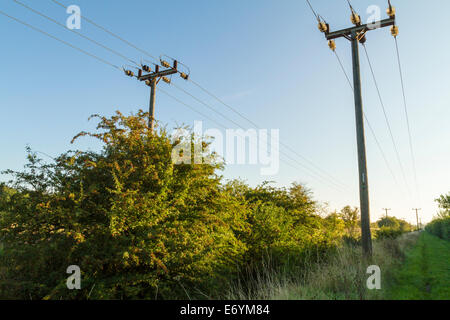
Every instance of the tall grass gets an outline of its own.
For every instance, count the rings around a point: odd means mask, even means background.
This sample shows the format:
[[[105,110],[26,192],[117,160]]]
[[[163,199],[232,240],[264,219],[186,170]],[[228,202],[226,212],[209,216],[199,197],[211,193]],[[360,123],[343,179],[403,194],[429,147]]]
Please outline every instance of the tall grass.
[[[242,273],[241,280],[230,285],[230,289],[223,298],[234,300],[341,300],[366,300],[383,299],[392,271],[399,266],[405,256],[405,251],[418,241],[418,232],[406,234],[396,239],[384,239],[374,242],[373,251],[373,257],[371,261],[364,261],[361,257],[361,248],[354,244],[347,243],[319,258],[312,255],[300,266],[293,264],[289,264],[282,266],[275,266],[269,257],[260,265],[259,270],[247,270]],[[381,268],[382,276],[382,290],[367,290],[366,281],[369,276],[366,272],[368,265],[376,265]]]

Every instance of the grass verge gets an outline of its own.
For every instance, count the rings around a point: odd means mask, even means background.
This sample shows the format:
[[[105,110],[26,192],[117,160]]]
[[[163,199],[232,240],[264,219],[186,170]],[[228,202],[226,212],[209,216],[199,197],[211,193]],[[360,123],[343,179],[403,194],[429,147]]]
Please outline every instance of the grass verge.
[[[293,266],[276,269],[270,268],[270,263],[266,263],[256,274],[254,273],[244,281],[233,284],[224,298],[234,300],[353,300],[373,300],[385,298],[387,286],[394,273],[400,266],[405,256],[405,252],[414,246],[418,240],[419,234],[416,232],[403,235],[396,239],[385,239],[373,242],[373,260],[364,262],[361,258],[361,248],[354,245],[347,244],[330,253],[321,261],[307,264],[300,269]],[[382,290],[371,290],[367,289],[366,281],[369,276],[366,272],[369,265],[376,265],[380,267],[382,274]]]
[[[450,299],[450,242],[441,239],[427,232],[422,232],[416,246],[411,250],[407,252],[405,263],[393,274],[391,283],[390,283],[386,297],[393,300],[446,300]]]

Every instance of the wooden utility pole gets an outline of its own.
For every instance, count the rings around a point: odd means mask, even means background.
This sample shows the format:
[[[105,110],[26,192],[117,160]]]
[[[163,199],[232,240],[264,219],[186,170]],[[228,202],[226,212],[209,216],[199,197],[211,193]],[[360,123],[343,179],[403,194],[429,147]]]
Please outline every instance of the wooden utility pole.
[[[170,85],[171,81],[167,76],[174,75],[172,74],[180,73],[180,76],[186,80],[188,79],[188,75],[182,72],[178,71],[178,63],[175,59],[172,66],[167,62],[161,59],[161,63],[165,70],[160,71],[160,66],[155,64],[155,70],[153,73],[150,67],[146,65],[142,65],[142,69],[138,69],[138,75],[135,77],[140,81],[144,81],[146,85],[150,87],[149,119],[148,124],[152,133],[154,132],[155,112],[156,87],[161,79]],[[128,70],[123,70],[127,76],[134,77],[134,73]],[[147,74],[143,74],[144,71]]]
[[[369,259],[372,255],[372,243],[370,225],[369,194],[365,139],[363,105],[361,87],[361,80],[359,56],[359,43],[365,43],[366,39],[365,36],[367,32],[377,29],[392,26],[391,32],[394,36],[394,31],[398,33],[398,29],[395,25],[395,9],[390,5],[388,12],[390,18],[368,24],[361,24],[361,19],[352,8],[351,22],[356,26],[347,29],[331,32],[328,24],[318,18],[319,22],[319,28],[325,35],[331,49],[336,47],[333,39],[344,38],[351,42],[352,51],[353,73],[353,82],[355,106],[356,126],[359,175],[361,218],[362,246],[364,256]]]
[[[388,211],[392,210],[391,209],[385,208],[382,209],[386,212],[386,216],[384,217],[388,218]]]
[[[151,82],[150,83],[151,92],[150,93],[149,115],[149,126],[152,133],[154,131],[155,111],[155,107],[156,89],[157,81],[156,79],[152,79],[147,81]]]
[[[162,65],[170,69],[160,71],[159,65],[155,66],[155,70],[154,72],[143,75],[141,68],[139,71],[138,80],[143,81],[151,88],[150,94],[149,117],[149,126],[152,132],[154,131],[155,112],[156,86],[162,78],[166,83],[170,83],[170,79],[167,78],[167,76],[174,74],[178,72],[177,67],[177,61],[175,60],[172,67],[166,63]],[[145,71],[151,72],[150,67],[143,66]]]
[[[419,222],[419,218],[418,211],[423,210],[420,208],[413,208],[412,210],[416,212],[416,216],[417,230],[420,230]]]

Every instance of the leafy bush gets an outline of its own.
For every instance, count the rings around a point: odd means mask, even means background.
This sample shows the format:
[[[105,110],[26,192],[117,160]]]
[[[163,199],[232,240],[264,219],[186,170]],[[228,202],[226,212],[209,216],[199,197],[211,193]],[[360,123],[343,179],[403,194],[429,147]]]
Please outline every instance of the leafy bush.
[[[398,237],[404,233],[404,231],[398,228],[392,227],[381,227],[380,229],[376,231],[376,235],[375,233],[377,239],[386,239],[386,238],[390,239],[394,239]]]
[[[375,233],[375,237],[378,239],[394,239],[405,233],[413,231],[413,227],[407,222],[403,220],[393,217],[383,217],[376,223],[379,228]]]
[[[240,182],[234,181],[224,184],[218,172],[224,166],[208,150],[208,143],[204,143],[205,155],[216,160],[209,164],[174,164],[171,157],[174,147],[183,142],[174,139],[162,129],[152,134],[147,124],[147,114],[139,110],[137,115],[125,116],[118,112],[111,118],[94,116],[100,120],[95,133],[82,132],[74,138],[73,142],[86,135],[103,142],[103,148],[98,152],[70,151],[60,156],[52,163],[45,163],[28,149],[28,164],[23,172],[5,171],[14,177],[7,197],[1,195],[0,238],[5,247],[0,258],[0,299],[179,299],[214,296],[235,279],[243,269],[257,267],[267,254],[272,256],[275,264],[280,265],[294,261],[300,264],[308,256],[317,256],[337,246],[345,232],[345,225],[340,216],[319,217],[318,207],[310,192],[301,185],[294,184],[290,189],[272,187],[267,183],[253,189]],[[69,265],[79,265],[82,272],[82,290],[66,290],[66,270]]]
[[[427,225],[425,229],[429,232],[441,238],[446,240],[450,240],[450,194],[446,195],[443,195],[439,198],[435,200],[438,203],[440,210],[436,218],[432,222]]]
[[[443,218],[439,218],[434,220],[426,226],[425,230],[441,238],[446,240],[450,240],[450,217],[447,217]]]
[[[246,247],[238,235],[246,231],[246,209],[228,190],[221,188],[220,179],[214,172],[222,165],[173,165],[171,159],[172,143],[170,137],[162,130],[157,134],[151,134],[147,126],[145,114],[141,111],[138,115],[126,117],[119,113],[110,119],[100,117],[97,133],[81,133],[74,140],[82,136],[91,136],[102,141],[105,147],[99,152],[69,152],[58,157],[54,163],[46,164],[29,152],[27,170],[23,172],[6,172],[15,176],[15,186],[18,191],[7,204],[7,213],[2,216],[0,223],[0,235],[6,247],[2,258],[2,280],[0,286],[0,296],[8,298],[88,298],[154,298],[185,297],[183,286],[195,285],[199,287],[209,288],[230,278],[243,257]],[[65,287],[66,269],[70,265],[79,265],[83,274],[83,290],[68,291]]]

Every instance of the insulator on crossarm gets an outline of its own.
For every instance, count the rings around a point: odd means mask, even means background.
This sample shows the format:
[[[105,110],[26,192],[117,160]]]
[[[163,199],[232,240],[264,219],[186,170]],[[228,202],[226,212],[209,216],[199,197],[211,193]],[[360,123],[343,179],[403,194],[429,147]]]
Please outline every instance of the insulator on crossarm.
[[[321,32],[324,33],[328,33],[329,31],[329,25],[327,24],[323,21],[319,21],[318,27]]]
[[[124,70],[125,74],[128,76],[133,77],[134,75],[134,73],[132,71],[128,70]]]
[[[162,80],[167,83],[170,84],[171,84],[171,80],[168,78],[164,76],[163,78],[162,76]]]
[[[147,65],[143,65],[142,68],[145,72],[151,72],[151,68]]]
[[[387,13],[390,18],[395,18],[395,16],[396,12],[395,7],[393,7],[390,0],[388,0],[388,4],[389,6],[387,10]]]
[[[328,43],[329,48],[334,52],[336,49],[336,45],[334,40],[329,40]]]
[[[387,13],[390,18],[395,18],[396,12],[395,7],[391,6],[387,9]]]
[[[355,25],[359,26],[361,24],[361,20],[360,16],[353,11],[351,17],[351,22]]]
[[[189,79],[189,75],[185,74],[187,73],[181,72],[180,73],[181,78],[185,79],[183,80],[188,80]]]
[[[391,32],[392,36],[397,37],[399,33],[399,29],[398,26],[394,25],[391,28]]]
[[[167,61],[163,60],[161,60],[161,65],[166,68],[171,68],[171,66]]]

